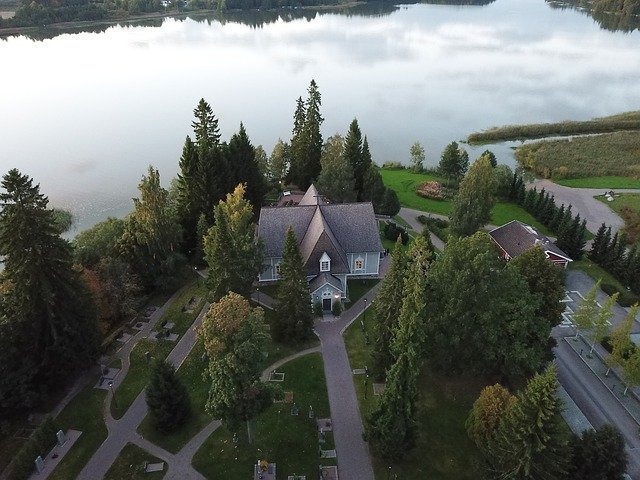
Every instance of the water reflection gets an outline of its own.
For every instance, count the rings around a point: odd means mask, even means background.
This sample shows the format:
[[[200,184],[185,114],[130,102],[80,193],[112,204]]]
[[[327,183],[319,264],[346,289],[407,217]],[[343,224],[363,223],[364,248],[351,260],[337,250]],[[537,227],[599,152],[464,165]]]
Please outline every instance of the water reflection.
[[[601,28],[612,31],[616,31],[631,32],[640,28],[640,16],[621,13],[610,13],[594,10],[592,7],[592,0],[545,0],[553,9],[574,9],[592,17],[599,24]]]

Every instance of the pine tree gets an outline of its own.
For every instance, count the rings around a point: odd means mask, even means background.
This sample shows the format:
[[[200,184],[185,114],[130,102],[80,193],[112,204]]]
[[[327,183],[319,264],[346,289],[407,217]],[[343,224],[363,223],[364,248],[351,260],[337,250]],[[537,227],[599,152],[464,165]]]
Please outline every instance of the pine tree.
[[[10,414],[36,406],[46,394],[67,385],[75,372],[92,364],[98,352],[95,308],[83,281],[73,266],[72,250],[68,242],[61,238],[52,212],[48,207],[48,199],[40,193],[39,185],[34,186],[31,178],[12,168],[2,179],[1,185],[4,190],[0,195],[2,206],[0,214],[0,253],[3,262],[2,289],[0,296],[0,418],[7,418]]]
[[[280,278],[276,298],[276,315],[277,321],[274,332],[277,340],[292,343],[303,342],[312,337],[313,317],[307,278],[307,274],[294,231],[290,226],[284,239],[283,256],[280,266]]]
[[[630,309],[625,318],[614,330],[611,335],[610,340],[612,351],[606,360],[609,368],[606,373],[606,377],[612,368],[622,366],[635,346],[630,337],[631,332],[634,325],[636,316],[639,310],[638,304],[634,304]]]
[[[495,188],[495,180],[492,167],[487,157],[480,157],[471,167],[460,184],[459,190],[454,198],[450,215],[452,231],[457,235],[467,236],[472,234],[487,223],[490,219],[491,209],[495,202],[493,195]]]
[[[247,297],[251,294],[253,283],[263,268],[263,247],[261,242],[254,242],[255,225],[251,223],[253,212],[250,202],[244,198],[245,189],[243,184],[237,186],[232,194],[228,194],[224,202],[221,201],[215,209],[215,225],[209,229],[204,239],[205,258],[209,268],[207,282],[215,302],[231,291]]]
[[[488,448],[488,457],[491,471],[496,478],[515,480],[560,480],[566,477],[568,450],[560,415],[562,403],[557,396],[558,385],[555,367],[550,365],[542,374],[536,374],[528,383],[525,389],[517,395],[516,402],[501,423]]]
[[[604,243],[605,241],[606,227],[605,223],[602,223],[595,236],[592,243],[592,247],[588,255],[590,259],[597,263],[599,263],[602,257],[602,253],[605,247]]]
[[[241,122],[238,133],[232,136],[226,149],[226,162],[230,169],[229,175],[234,186],[242,183],[246,185],[245,197],[252,204],[254,211],[256,215],[263,203],[266,187],[265,180],[260,171],[260,167],[256,160],[255,149],[251,143],[244,126]]]
[[[390,349],[392,334],[398,319],[398,305],[402,305],[404,283],[407,267],[407,257],[400,238],[399,238],[392,254],[390,268],[386,275],[376,296],[374,305],[375,321],[373,329],[373,347],[372,351],[373,371],[377,378],[382,379],[395,360]]]
[[[150,416],[155,428],[162,433],[167,433],[175,430],[184,424],[191,412],[191,407],[189,397],[186,388],[177,376],[174,367],[164,360],[154,360],[150,369],[150,379],[145,394]]]

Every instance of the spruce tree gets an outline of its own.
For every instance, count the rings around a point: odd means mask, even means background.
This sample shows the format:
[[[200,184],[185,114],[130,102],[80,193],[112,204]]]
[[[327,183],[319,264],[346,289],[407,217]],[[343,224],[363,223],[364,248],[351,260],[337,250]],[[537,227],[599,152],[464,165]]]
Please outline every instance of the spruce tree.
[[[213,146],[219,144],[220,136],[218,122],[213,113],[211,106],[202,98],[201,98],[197,106],[194,110],[195,119],[192,123],[192,127],[195,135],[195,142],[199,150],[203,153]]]
[[[464,176],[468,168],[469,160],[467,152],[463,149],[459,147],[458,143],[454,141],[445,147],[442,153],[438,169],[441,175],[451,179],[458,180]]]
[[[3,260],[2,291],[0,298],[0,417],[5,418],[17,411],[28,409],[45,399],[45,395],[62,387],[72,380],[74,373],[93,364],[98,352],[98,341],[95,309],[86,287],[79,274],[73,267],[72,251],[68,242],[61,238],[52,211],[48,207],[48,200],[28,176],[22,174],[16,169],[11,169],[2,179],[1,185],[4,190],[0,195],[2,206],[0,214],[0,254]]]
[[[494,153],[489,150],[485,150],[482,154],[481,156],[486,156],[489,160],[492,167],[495,168],[497,165],[497,159]]]
[[[490,443],[488,450],[490,470],[494,477],[515,480],[561,480],[565,478],[567,467],[568,449],[561,418],[562,402],[557,396],[558,385],[555,366],[550,366],[541,374],[536,374],[528,383],[525,389],[517,395],[516,403],[508,412]]]
[[[305,104],[301,96],[296,100],[296,107],[294,115],[294,122],[290,144],[290,164],[287,175],[287,182],[300,186],[303,181],[304,158],[306,149],[303,131],[306,115]]]
[[[563,235],[567,236],[566,231],[571,228],[572,220],[573,220],[572,205],[569,205],[564,211],[562,216],[558,220],[557,227],[555,231],[557,232],[557,238],[560,239]]]
[[[630,249],[626,254],[624,258],[624,263],[621,278],[625,285],[632,289],[632,291],[636,292],[635,286],[637,282],[640,264],[639,259],[640,252],[638,243],[634,243]]]
[[[533,213],[538,196],[537,188],[535,187],[532,189],[527,190],[524,200],[523,207],[525,210],[533,215]]]
[[[555,210],[553,215],[548,226],[550,230],[557,233],[563,219],[565,215],[565,206],[563,203],[560,207]]]
[[[299,187],[305,190],[317,178],[321,170],[321,160],[323,140],[320,130],[321,125],[324,120],[320,113],[321,101],[321,96],[316,83],[312,78],[308,91],[308,95],[305,107],[305,120],[303,132],[307,149],[306,153],[305,170],[305,182]]]
[[[382,204],[376,211],[376,213],[387,216],[392,217],[398,214],[401,208],[401,205],[396,192],[390,188],[385,188],[383,197]],[[375,204],[374,207],[375,210]]]
[[[539,220],[541,216],[543,210],[545,206],[546,194],[547,196],[544,186],[537,195],[534,202],[532,215]]]
[[[604,268],[608,270],[612,268],[615,263],[616,254],[619,250],[620,239],[619,236],[619,232],[616,232],[611,240],[608,244],[607,248],[603,250],[600,263]]]
[[[312,337],[313,319],[312,308],[307,279],[307,274],[294,231],[290,226],[284,239],[283,256],[280,266],[280,277],[276,297],[276,313],[275,336],[277,340],[292,343],[304,342]]]
[[[519,177],[519,180],[516,187],[516,201],[519,205],[523,205],[525,198],[526,194],[526,190],[524,182],[522,178],[523,177]]]
[[[541,220],[544,225],[548,227],[554,216],[558,208],[556,205],[554,195],[550,195],[546,204],[544,212],[542,214]]]
[[[359,201],[362,199],[363,179],[368,166],[364,164],[362,150],[362,135],[356,118],[351,123],[344,142],[344,156],[351,166],[353,174],[355,190]]]
[[[363,184],[362,201],[371,201],[376,212],[379,214],[383,207],[385,198],[384,198],[386,189],[381,176],[376,167],[375,168],[372,164],[368,169],[363,180]]]
[[[151,365],[149,382],[145,394],[150,416],[154,426],[159,432],[167,433],[175,430],[184,424],[191,412],[191,407],[189,397],[186,388],[177,376],[174,367],[164,360],[154,360]]]
[[[246,185],[245,198],[253,205],[254,214],[258,213],[263,202],[266,191],[266,183],[259,166],[256,160],[255,149],[251,143],[242,122],[238,132],[232,136],[226,149],[226,162],[230,169],[229,174],[234,185],[242,183]]]
[[[616,248],[612,252],[612,256],[611,271],[617,278],[621,278],[624,274],[626,251],[627,244],[626,235],[625,231],[621,231]]]
[[[595,236],[592,243],[592,247],[588,255],[590,259],[597,263],[599,263],[601,259],[605,240],[606,228],[605,223],[602,223]]]
[[[199,217],[201,215],[200,206],[197,201],[199,197],[198,153],[198,149],[189,136],[187,136],[183,148],[182,155],[179,162],[180,171],[177,177],[177,215],[183,230],[184,236],[185,252],[193,251],[197,243],[196,236],[196,228]]]

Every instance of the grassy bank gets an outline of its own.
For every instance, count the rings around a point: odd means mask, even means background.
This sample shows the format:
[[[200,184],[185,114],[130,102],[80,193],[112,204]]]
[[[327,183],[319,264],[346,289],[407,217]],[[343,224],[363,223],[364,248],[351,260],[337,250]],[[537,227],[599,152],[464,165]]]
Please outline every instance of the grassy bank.
[[[553,180],[557,183],[564,186],[575,188],[587,188],[610,189],[640,189],[640,180],[632,178],[616,176],[604,176],[600,177],[577,178],[571,179],[561,179]]]
[[[516,149],[516,158],[523,167],[539,176],[556,180],[571,179],[583,179],[593,177],[621,177],[638,178],[640,174],[640,132],[619,132],[615,133],[569,139],[542,141],[521,146]],[[582,185],[587,184],[583,180]]]
[[[618,214],[625,222],[624,230],[627,236],[627,242],[632,244],[640,240],[640,193],[620,194],[614,196],[614,200],[610,202],[606,200],[606,196],[596,196],[595,198],[605,203]]]
[[[471,144],[477,144],[516,140],[536,139],[551,136],[564,136],[615,132],[620,131],[640,131],[640,111],[633,111],[611,116],[584,121],[566,121],[551,123],[516,125],[511,125],[496,127],[480,132],[475,132],[469,135],[467,140]]]
[[[453,203],[449,200],[435,200],[423,198],[415,192],[415,188],[422,182],[432,180],[440,181],[439,178],[430,174],[417,174],[405,169],[380,169],[384,185],[395,190],[403,207],[444,215],[449,215]],[[521,207],[513,203],[507,202],[497,202],[491,212],[491,225],[501,225],[512,220],[517,220],[535,227],[544,234],[551,235],[549,230]]]
[[[239,429],[237,445],[233,443],[233,434],[223,427],[216,430],[207,440],[194,456],[193,464],[196,469],[208,478],[222,478],[230,480],[243,480],[251,477],[253,466],[257,459],[265,458],[277,464],[278,478],[285,478],[292,474],[305,475],[309,478],[315,478],[320,464],[330,465],[335,464],[335,459],[319,459],[318,438],[315,421],[308,418],[309,406],[312,406],[317,418],[329,416],[329,406],[322,360],[320,354],[311,354],[289,362],[278,370],[285,373],[285,378],[282,384],[283,390],[293,392],[293,400],[299,408],[299,416],[290,415],[291,403],[275,403],[253,421],[254,443],[248,445],[245,425]],[[327,444],[322,449],[333,448],[331,435],[327,434]]]
[[[474,469],[479,456],[476,446],[468,438],[464,425],[469,411],[481,388],[490,383],[488,379],[477,376],[459,375],[452,377],[443,376],[425,368],[419,380],[419,400],[418,409],[419,435],[416,446],[403,461],[393,464],[386,462],[378,457],[373,457],[375,473],[378,480],[386,480],[388,476],[411,480],[435,479],[442,480],[462,480],[479,478],[479,472]],[[366,345],[359,320],[356,320],[345,333],[345,342],[352,368],[363,368],[370,363],[371,345]],[[374,407],[378,398],[373,395],[370,380],[366,385],[367,394],[365,399],[365,375],[353,376],[363,418]],[[373,311],[369,309],[365,318],[361,316],[370,337],[372,335]]]

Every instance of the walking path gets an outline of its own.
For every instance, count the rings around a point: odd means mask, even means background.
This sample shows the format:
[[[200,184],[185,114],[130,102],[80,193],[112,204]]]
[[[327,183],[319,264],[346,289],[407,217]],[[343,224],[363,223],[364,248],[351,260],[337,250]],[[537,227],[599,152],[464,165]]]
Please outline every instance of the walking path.
[[[582,218],[587,220],[587,229],[595,233],[604,221],[607,226],[611,226],[614,233],[624,226],[624,221],[610,208],[604,203],[594,198],[594,196],[603,194],[611,189],[578,188],[566,187],[555,183],[545,179],[541,179],[527,185],[527,188],[531,188],[536,187],[539,192],[544,187],[546,192],[553,194],[557,205],[561,205],[563,203],[567,205],[571,204],[573,213],[579,213]],[[617,193],[640,193],[640,190],[634,189],[613,189]]]

